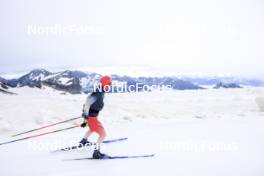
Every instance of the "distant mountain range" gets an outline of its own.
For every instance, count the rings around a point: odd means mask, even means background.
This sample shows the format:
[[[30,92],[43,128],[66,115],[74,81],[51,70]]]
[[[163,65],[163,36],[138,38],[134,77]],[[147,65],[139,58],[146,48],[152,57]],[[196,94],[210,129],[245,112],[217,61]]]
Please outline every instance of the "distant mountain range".
[[[14,79],[7,79],[0,77],[0,85],[1,89],[6,91],[10,86],[11,88],[18,87],[23,87],[25,86],[41,88],[43,85],[51,87],[55,89],[65,91],[74,94],[83,93],[81,92],[87,93],[92,91],[94,84],[98,83],[99,80],[102,75],[96,73],[66,70],[64,71],[53,73],[48,71],[44,69],[34,69],[28,73],[18,78]],[[163,86],[164,85],[170,85],[172,89],[179,90],[204,89],[200,85],[215,85],[221,83],[218,87],[230,88],[241,87],[237,84],[249,85],[254,86],[263,86],[264,84],[263,82],[256,80],[243,79],[239,79],[224,77],[209,77],[199,78],[183,77],[179,78],[170,76],[160,77],[133,77],[127,76],[111,75],[113,80],[114,84],[122,87],[122,89],[125,84],[126,86],[135,85],[139,83],[143,86],[146,85],[150,86],[155,85]],[[232,87],[225,86],[227,82]],[[125,89],[126,92],[130,90]]]
[[[68,70],[60,72],[54,73],[48,71],[44,69],[35,69],[24,75],[18,78],[14,79],[10,79],[0,78],[0,82],[3,86],[10,87],[23,87],[25,86],[41,88],[44,85],[51,87],[55,89],[64,91],[75,94],[83,92],[87,93],[92,91],[94,84],[98,83],[99,80],[102,75],[95,73],[89,73],[78,71],[74,71]],[[191,89],[202,89],[202,87],[195,85],[191,82],[182,80],[175,77],[164,77],[160,78],[154,77],[141,77],[137,78],[125,76],[112,75],[113,82],[117,85],[122,85],[126,84],[127,86],[131,85],[135,85],[138,83],[142,84],[142,86],[147,85],[149,86],[154,85],[170,85],[174,89],[182,90]]]
[[[225,88],[241,88],[243,87],[238,84],[234,83],[223,83],[221,82],[217,84],[214,88],[214,89]]]
[[[243,85],[248,86],[264,86],[264,82],[263,80],[253,79],[244,78],[240,78],[229,76],[209,76],[197,77],[193,77],[183,76],[181,78],[187,81],[189,81],[195,84],[200,85],[215,85],[221,82],[224,83],[234,83]]]

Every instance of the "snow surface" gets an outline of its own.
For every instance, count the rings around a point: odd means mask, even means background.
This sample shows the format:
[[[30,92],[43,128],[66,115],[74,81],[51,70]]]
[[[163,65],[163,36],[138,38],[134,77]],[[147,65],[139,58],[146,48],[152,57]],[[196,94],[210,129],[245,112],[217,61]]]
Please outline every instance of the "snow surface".
[[[92,150],[74,151],[59,153],[51,153],[49,148],[37,148],[36,146],[61,143],[65,146],[80,141],[86,129],[78,128],[67,131],[0,146],[0,153],[1,175],[20,176],[36,175],[45,176],[59,175],[66,176],[72,175],[76,176],[91,175],[126,175],[130,176],[141,175],[176,175],[221,176],[225,175],[236,176],[264,176],[264,164],[263,153],[264,143],[263,139],[264,131],[264,114],[259,107],[259,99],[264,96],[264,88],[245,88],[241,89],[233,89],[177,91],[161,91],[138,93],[106,94],[105,107],[99,117],[108,132],[108,139],[123,137],[129,137],[127,141],[102,146],[102,151],[110,155],[124,155],[157,154],[152,158],[97,161],[63,161],[67,159],[91,156]],[[40,89],[23,87],[11,89],[19,95],[13,96],[0,94],[0,142],[11,140],[10,135],[26,130],[78,116],[81,112],[83,102],[85,101],[86,95],[64,95],[60,92],[47,87]],[[80,123],[79,120],[22,136],[23,137],[70,126]],[[91,139],[95,140],[96,134]]]
[[[37,76],[34,75],[34,73],[31,73],[29,79],[34,81],[43,80],[45,77],[44,73],[43,75],[42,73]]]
[[[53,78],[61,74],[61,72],[57,72],[59,73],[54,73],[50,75],[45,77],[43,80],[49,80],[47,79]]]
[[[62,77],[57,80],[63,85],[67,85],[71,84],[72,79],[63,77]]]
[[[257,97],[256,100],[256,102],[260,110],[260,111],[264,112],[264,97]]]

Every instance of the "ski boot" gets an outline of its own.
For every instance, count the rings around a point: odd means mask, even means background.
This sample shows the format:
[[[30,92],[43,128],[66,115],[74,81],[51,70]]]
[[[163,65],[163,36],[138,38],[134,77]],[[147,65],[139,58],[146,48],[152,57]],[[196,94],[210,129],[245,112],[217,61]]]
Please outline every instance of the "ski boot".
[[[79,148],[83,147],[90,146],[93,144],[86,139],[84,137],[79,143],[79,147],[78,145]]]
[[[93,155],[93,159],[104,159],[109,158],[109,156],[100,152],[100,151],[96,149],[95,151],[94,149]]]

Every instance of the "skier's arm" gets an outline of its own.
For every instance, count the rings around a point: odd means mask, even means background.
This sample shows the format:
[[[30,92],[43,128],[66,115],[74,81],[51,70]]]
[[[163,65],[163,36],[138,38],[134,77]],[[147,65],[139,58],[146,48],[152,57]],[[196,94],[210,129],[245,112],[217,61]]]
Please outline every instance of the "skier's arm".
[[[82,117],[84,118],[83,121],[83,122],[80,126],[84,128],[85,126],[86,128],[87,122],[87,116],[89,115],[89,111],[91,104],[92,104],[96,101],[96,97],[95,97],[91,95],[89,95],[89,97],[88,95],[84,104],[83,103]]]
[[[88,115],[90,107],[96,100],[96,97],[92,95],[88,95],[90,96],[87,96],[86,100],[83,106],[83,113],[87,115]]]

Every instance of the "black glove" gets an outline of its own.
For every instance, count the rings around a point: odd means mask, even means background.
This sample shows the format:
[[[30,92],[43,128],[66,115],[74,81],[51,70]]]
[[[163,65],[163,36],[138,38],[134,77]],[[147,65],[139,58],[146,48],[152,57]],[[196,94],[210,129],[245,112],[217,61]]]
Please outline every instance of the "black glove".
[[[85,128],[87,124],[87,122],[83,122],[80,126],[80,127]]]

